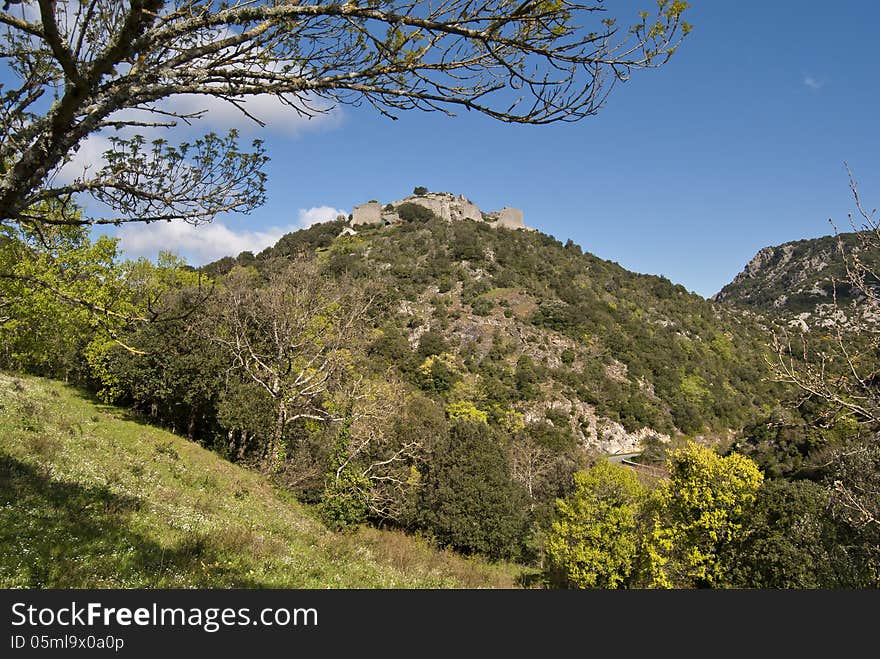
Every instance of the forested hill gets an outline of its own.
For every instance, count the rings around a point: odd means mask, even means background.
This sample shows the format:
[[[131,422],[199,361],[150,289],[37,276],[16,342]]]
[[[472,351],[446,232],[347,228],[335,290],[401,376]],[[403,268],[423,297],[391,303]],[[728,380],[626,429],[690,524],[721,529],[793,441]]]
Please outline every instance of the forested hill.
[[[320,224],[287,235],[262,253],[223,259],[203,268],[212,275],[228,272],[236,265],[259,265],[302,252],[317,252],[326,270],[338,277],[349,276],[365,289],[380,292],[373,306],[369,354],[376,365],[393,366],[405,380],[450,404],[466,403],[493,422],[513,411],[535,433],[551,436],[550,443],[575,442],[609,452],[630,450],[655,432],[663,434],[717,432],[739,428],[754,417],[760,406],[774,398],[761,356],[766,337],[750,314],[712,303],[661,277],[637,274],[542,233],[499,229],[472,221],[445,222],[433,219],[388,227],[359,227],[356,235],[340,236],[343,221]]]
[[[726,285],[713,299],[720,302],[750,306],[761,310],[795,314],[814,313],[825,305],[833,305],[835,294],[839,305],[849,305],[856,297],[848,283],[845,263],[837,237],[830,235],[815,239],[800,240],[761,249],[730,284]],[[868,265],[880,264],[880,255],[873,250],[860,250],[858,235],[853,232],[839,235],[845,253],[851,258],[856,254]]]

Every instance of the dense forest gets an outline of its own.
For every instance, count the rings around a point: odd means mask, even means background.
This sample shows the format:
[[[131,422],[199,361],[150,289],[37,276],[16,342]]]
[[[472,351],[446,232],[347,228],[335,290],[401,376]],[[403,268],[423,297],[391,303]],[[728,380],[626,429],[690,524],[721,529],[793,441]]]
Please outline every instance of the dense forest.
[[[658,276],[639,275],[541,233],[499,229],[474,221],[447,222],[419,213],[396,226],[358,228],[356,235],[342,235],[342,220],[291,233],[260,254],[244,253],[197,269],[166,253],[157,262],[121,260],[113,238],[92,239],[79,227],[55,227],[50,234],[11,233],[0,238],[0,262],[17,276],[3,280],[0,368],[74,382],[104,402],[128,407],[143,421],[172,431],[238,464],[260,472],[314,510],[330,529],[345,532],[365,524],[423,535],[440,547],[536,566],[549,587],[862,587],[878,585],[877,452],[870,416],[839,412],[822,396],[802,397],[798,382],[773,369],[775,337],[789,327],[785,317],[707,301]],[[631,468],[607,462],[605,453],[642,453]]]

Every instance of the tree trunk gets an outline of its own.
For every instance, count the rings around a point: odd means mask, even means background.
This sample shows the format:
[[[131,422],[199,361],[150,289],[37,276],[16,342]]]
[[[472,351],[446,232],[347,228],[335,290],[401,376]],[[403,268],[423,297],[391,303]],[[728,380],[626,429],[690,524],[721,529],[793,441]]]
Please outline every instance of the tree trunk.
[[[189,440],[194,440],[197,423],[197,416],[195,408],[191,408],[188,419],[187,428],[187,436]]]
[[[270,468],[274,471],[279,471],[284,458],[283,441],[286,422],[286,406],[284,400],[279,400],[277,405],[275,426],[270,443],[268,455],[270,463]]]
[[[246,457],[247,453],[248,435],[247,431],[242,430],[240,434],[240,442],[238,450],[238,461],[243,462]]]

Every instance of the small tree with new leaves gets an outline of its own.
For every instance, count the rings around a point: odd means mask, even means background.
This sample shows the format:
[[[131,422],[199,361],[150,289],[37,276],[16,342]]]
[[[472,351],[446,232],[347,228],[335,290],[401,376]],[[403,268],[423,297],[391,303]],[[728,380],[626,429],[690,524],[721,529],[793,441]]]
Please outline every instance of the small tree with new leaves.
[[[552,583],[557,586],[580,588],[620,588],[628,585],[637,568],[641,546],[639,531],[640,510],[647,493],[634,471],[602,461],[587,471],[575,473],[575,491],[569,498],[557,501],[557,511],[545,547],[548,574]]]
[[[754,462],[738,453],[723,457],[710,449],[691,442],[686,448],[673,452],[668,461],[670,476],[655,492],[653,528],[647,546],[651,585],[657,587],[716,587],[723,584],[728,568],[723,558],[725,548],[737,539],[763,480],[763,475]]]

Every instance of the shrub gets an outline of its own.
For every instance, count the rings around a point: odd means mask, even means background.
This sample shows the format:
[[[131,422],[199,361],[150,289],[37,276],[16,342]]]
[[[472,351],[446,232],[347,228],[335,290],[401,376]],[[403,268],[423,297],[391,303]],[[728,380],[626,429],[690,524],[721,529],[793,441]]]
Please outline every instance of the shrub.
[[[829,502],[828,492],[818,484],[808,481],[773,480],[765,482],[758,491],[756,502],[751,510],[741,538],[727,548],[725,559],[730,566],[725,585],[740,588],[759,588],[786,589],[858,587],[847,581],[846,557],[847,549],[828,512]]]
[[[641,543],[638,531],[639,509],[646,493],[634,471],[602,461],[588,471],[575,474],[575,491],[568,499],[557,501],[557,513],[545,546],[550,581],[556,586],[580,588],[625,588],[636,568]]]
[[[448,350],[448,346],[446,341],[441,333],[431,330],[429,330],[420,337],[417,354],[421,357],[427,357],[440,354]]]
[[[493,302],[489,299],[484,297],[479,297],[474,299],[471,305],[474,314],[480,316],[486,316],[490,315],[494,306]]]
[[[514,558],[520,554],[526,525],[523,493],[510,477],[507,459],[498,434],[484,423],[460,421],[451,426],[448,440],[438,450],[425,478],[420,503],[422,525],[442,543],[464,552],[477,552],[495,558]]]
[[[727,577],[730,567],[724,551],[725,547],[738,541],[742,534],[744,525],[752,511],[763,476],[755,463],[746,457],[736,454],[724,457],[691,441],[686,448],[673,452],[668,461],[670,477],[657,491],[657,521],[651,542],[650,557],[652,585],[663,587],[719,587]]]
[[[319,512],[322,520],[330,529],[338,531],[350,530],[367,520],[367,504],[363,494],[364,488],[370,488],[370,481],[354,473],[347,473],[343,478],[331,481],[327,486],[323,494]]]
[[[426,222],[436,218],[434,212],[422,205],[410,202],[406,202],[397,207],[398,216],[405,222]]]

